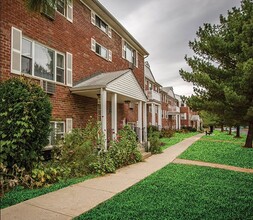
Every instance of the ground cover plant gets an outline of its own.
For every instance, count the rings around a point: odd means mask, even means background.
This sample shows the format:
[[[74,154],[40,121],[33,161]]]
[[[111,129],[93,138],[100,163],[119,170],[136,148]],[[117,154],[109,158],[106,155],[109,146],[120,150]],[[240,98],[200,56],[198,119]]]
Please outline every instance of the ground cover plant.
[[[164,145],[163,147],[162,145],[162,150],[164,150],[171,146],[184,140],[185,139],[198,134],[198,132],[194,132],[182,133],[176,132],[172,137],[168,138],[162,138],[160,139],[161,141]]]
[[[252,205],[253,199],[252,182],[253,178],[253,174],[241,173],[232,171],[203,167],[174,164],[170,164],[127,190],[119,194],[86,213],[76,218],[76,220],[93,219],[99,220],[100,219],[160,219],[253,219],[253,209]]]
[[[249,148],[242,148],[244,140],[245,142],[245,137],[240,139],[234,138],[230,135],[216,131],[215,131],[214,135],[208,136],[203,136],[200,140],[196,142],[192,145],[182,154],[181,154],[179,158],[184,159],[195,160],[223,164],[240,167],[247,168],[253,168],[253,149]]]

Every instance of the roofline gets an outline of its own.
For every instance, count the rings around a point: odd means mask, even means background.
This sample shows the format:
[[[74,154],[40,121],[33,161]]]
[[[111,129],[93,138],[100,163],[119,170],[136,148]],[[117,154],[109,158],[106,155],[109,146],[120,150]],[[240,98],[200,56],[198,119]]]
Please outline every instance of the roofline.
[[[137,49],[139,53],[140,53],[145,57],[149,55],[149,54],[143,46],[128,32],[125,28],[109,11],[97,0],[80,0],[80,2],[84,4],[89,8],[94,11],[98,13],[98,15],[102,17],[113,29],[115,31],[123,38],[129,43],[136,49]]]

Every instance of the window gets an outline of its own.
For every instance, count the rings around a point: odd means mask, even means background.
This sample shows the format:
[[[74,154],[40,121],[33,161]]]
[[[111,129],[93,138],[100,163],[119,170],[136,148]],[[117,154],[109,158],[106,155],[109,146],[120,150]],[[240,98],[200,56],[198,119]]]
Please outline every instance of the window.
[[[91,12],[91,23],[96,26],[104,32],[111,38],[112,33],[111,28],[108,24],[104,22],[101,18],[92,11]]]
[[[23,37],[22,42],[22,49],[21,72],[36,76],[45,79],[62,83],[66,82],[65,81],[65,55],[58,52],[52,49],[50,49],[42,45],[35,42],[33,42]],[[34,55],[32,49],[34,44]]]
[[[62,83],[66,83],[67,86],[72,86],[72,73],[73,68],[72,66],[73,62],[72,58],[72,54],[67,52],[65,59],[65,54],[52,49],[45,46],[22,36],[22,31],[12,27],[12,37],[11,48],[12,46],[11,55],[11,72],[14,73],[19,74],[23,73],[27,74],[52,81]]]
[[[32,42],[26,39],[22,39],[22,49],[21,72],[29,74],[32,74]]]
[[[123,40],[122,43],[122,57],[127,60],[131,63],[135,64],[133,65],[137,67],[138,67],[138,55],[137,51],[132,48],[127,42]]]
[[[65,16],[65,8],[66,8],[65,4],[65,0],[57,0],[56,7],[57,11],[63,15]]]
[[[57,144],[57,142],[63,138],[65,133],[65,123],[61,121],[57,122],[51,122],[50,124],[51,130],[49,138],[49,145],[53,145]]]
[[[91,50],[93,51],[100,56],[107,60],[112,61],[112,52],[96,42],[94,39],[91,39]]]
[[[149,81],[149,90],[152,90],[152,85]]]
[[[71,21],[72,23],[73,19],[73,4],[72,0],[57,0],[56,3],[56,10],[61,14],[67,18],[67,20]]]

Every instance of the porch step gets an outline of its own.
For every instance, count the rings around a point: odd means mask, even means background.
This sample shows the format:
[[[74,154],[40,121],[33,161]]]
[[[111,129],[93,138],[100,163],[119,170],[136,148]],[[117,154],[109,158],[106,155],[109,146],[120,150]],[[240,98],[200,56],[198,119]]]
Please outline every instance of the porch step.
[[[143,152],[141,153],[142,155],[142,160],[144,160],[151,156],[152,155],[151,152]]]

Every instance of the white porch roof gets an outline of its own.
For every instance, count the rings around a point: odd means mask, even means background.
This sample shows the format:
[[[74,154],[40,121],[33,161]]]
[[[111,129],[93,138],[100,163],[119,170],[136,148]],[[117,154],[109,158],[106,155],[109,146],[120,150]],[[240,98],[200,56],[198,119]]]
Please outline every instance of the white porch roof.
[[[126,69],[128,70],[123,70],[112,72],[100,73],[85,79],[82,82],[78,83],[70,89],[72,93],[89,97],[96,98],[98,97],[96,95],[100,93],[100,89],[102,88],[109,92],[118,94],[120,99],[118,100],[121,102],[125,101],[127,97],[130,101],[135,100],[146,102],[147,100],[146,95],[141,87],[138,82],[131,69]]]

